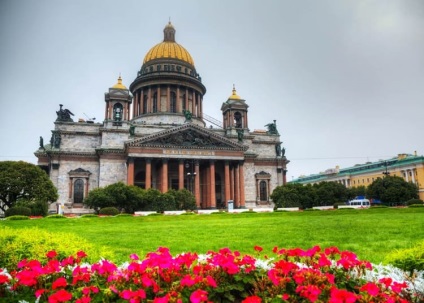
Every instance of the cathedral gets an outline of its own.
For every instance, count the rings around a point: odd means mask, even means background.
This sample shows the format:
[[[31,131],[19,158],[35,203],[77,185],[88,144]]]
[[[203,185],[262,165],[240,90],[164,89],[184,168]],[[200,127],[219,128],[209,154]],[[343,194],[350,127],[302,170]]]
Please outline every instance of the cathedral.
[[[153,188],[165,193],[170,189],[186,189],[193,192],[198,209],[226,208],[230,200],[234,208],[254,208],[272,204],[270,195],[275,187],[286,183],[287,161],[275,120],[266,125],[266,129],[249,131],[248,105],[244,99],[238,95],[234,87],[228,99],[221,104],[222,122],[203,113],[203,100],[206,90],[189,52],[175,40],[176,30],[170,22],[165,26],[163,42],[152,47],[147,53],[134,81],[127,88],[119,77],[116,84],[109,88],[105,95],[103,124],[81,119],[74,121],[72,112],[60,105],[49,144],[45,144],[40,137],[40,148],[35,152],[39,166],[48,173],[59,194],[58,202],[69,214],[83,207],[83,200],[92,189],[120,182],[146,189]]]

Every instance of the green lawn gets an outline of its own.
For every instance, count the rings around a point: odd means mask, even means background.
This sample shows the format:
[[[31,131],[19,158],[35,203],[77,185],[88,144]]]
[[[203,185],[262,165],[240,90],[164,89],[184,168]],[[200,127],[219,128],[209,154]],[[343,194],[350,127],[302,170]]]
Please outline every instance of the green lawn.
[[[144,254],[161,246],[170,247],[172,254],[188,251],[195,251],[201,253],[226,247],[246,253],[253,253],[253,246],[258,245],[270,252],[274,246],[289,248],[297,247],[308,248],[318,244],[322,247],[334,246],[355,252],[359,257],[377,263],[381,262],[388,253],[396,249],[408,248],[419,242],[424,240],[424,208],[380,208],[376,209],[291,212],[177,216],[119,217],[54,219],[41,219],[18,221],[0,221],[0,225],[15,228],[37,227],[52,232],[67,232],[76,234],[98,245],[107,246],[116,253],[117,262],[126,260],[130,253]]]

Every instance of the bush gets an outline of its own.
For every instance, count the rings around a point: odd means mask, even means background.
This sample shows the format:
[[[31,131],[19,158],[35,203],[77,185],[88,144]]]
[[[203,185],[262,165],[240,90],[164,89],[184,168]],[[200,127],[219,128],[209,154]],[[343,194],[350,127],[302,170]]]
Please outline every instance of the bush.
[[[107,215],[114,216],[119,214],[120,213],[118,209],[114,207],[106,207],[99,210],[99,215]]]
[[[84,218],[98,218],[98,215],[92,214],[85,214],[80,217]]]
[[[54,215],[50,215],[45,218],[52,219],[65,219],[67,218],[63,215],[57,214],[52,214]]]
[[[410,205],[407,207],[416,208],[424,207],[424,204],[411,204],[413,205]]]
[[[420,271],[424,270],[424,240],[412,248],[397,250],[390,254],[384,259],[384,263],[388,263],[393,265],[406,271],[408,271],[412,274],[414,270]]]
[[[423,205],[424,202],[422,200],[418,199],[411,199],[407,201],[406,200],[406,204],[407,206],[416,205],[421,205],[419,204]]]
[[[31,219],[27,216],[18,215],[14,215],[14,216],[7,217],[6,220],[28,220]]]
[[[125,213],[121,213],[115,216],[120,217],[130,217],[134,215],[131,214]]]
[[[83,250],[88,253],[91,261],[98,261],[100,257],[114,257],[111,252],[99,247],[95,246],[84,239],[69,233],[51,233],[41,229],[36,228],[26,229],[15,229],[4,227],[0,229],[0,268],[6,268],[10,271],[16,268],[18,262],[23,259],[36,259],[42,262],[47,261],[46,253],[54,249],[58,254],[58,258],[64,258],[81,250]]]
[[[21,200],[15,204],[17,205],[15,206],[20,206],[27,207],[31,209],[31,215],[34,216],[46,216],[48,213],[48,204],[47,202],[39,201],[33,201]]]
[[[14,207],[8,208],[5,212],[5,217],[16,216],[16,215],[25,216],[31,216],[31,209],[27,207],[21,206],[16,206]]]

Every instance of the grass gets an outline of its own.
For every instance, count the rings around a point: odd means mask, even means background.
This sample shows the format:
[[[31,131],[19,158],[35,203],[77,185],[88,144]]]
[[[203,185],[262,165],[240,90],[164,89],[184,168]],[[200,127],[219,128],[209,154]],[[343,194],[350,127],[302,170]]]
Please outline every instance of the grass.
[[[118,263],[127,260],[130,253],[136,253],[142,256],[160,246],[169,247],[173,254],[189,251],[201,253],[226,247],[246,253],[253,253],[253,245],[263,246],[265,251],[270,252],[275,245],[281,248],[291,248],[295,247],[308,248],[318,245],[322,247],[336,246],[344,250],[350,250],[356,253],[358,257],[376,263],[381,262],[387,254],[397,249],[410,248],[424,239],[424,208],[379,208],[379,209],[303,212],[291,212],[231,214],[224,216],[201,215],[191,216],[104,217],[100,218],[87,217],[58,220],[39,219],[22,221],[0,221],[0,226],[8,226],[12,228],[25,228],[36,227],[53,232],[66,232],[75,234],[101,246],[107,246],[116,253]]]

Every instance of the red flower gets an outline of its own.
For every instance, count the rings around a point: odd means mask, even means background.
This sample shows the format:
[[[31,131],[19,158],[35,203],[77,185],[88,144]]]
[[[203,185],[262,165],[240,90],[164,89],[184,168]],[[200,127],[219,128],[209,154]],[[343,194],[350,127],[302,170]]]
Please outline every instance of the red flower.
[[[48,297],[48,302],[51,303],[57,303],[70,301],[72,298],[72,294],[68,292],[65,290],[62,289]]]
[[[206,302],[208,299],[208,292],[200,289],[199,289],[195,291],[190,295],[190,301],[191,303],[195,303]]]
[[[373,296],[377,296],[379,293],[380,292],[380,288],[375,284],[371,282],[366,283],[368,284],[363,285],[360,289],[360,291],[364,291],[368,293],[369,295]]]
[[[57,257],[58,255],[56,251],[52,250],[53,251],[49,251],[46,255],[47,258],[51,259]]]
[[[242,303],[261,303],[262,301],[262,299],[260,297],[256,296],[252,296],[248,297],[244,300],[243,299]]]
[[[10,281],[8,277],[4,275],[0,275],[0,284],[5,284],[9,282]]]
[[[260,253],[263,249],[262,247],[258,246],[254,246],[254,250]]]
[[[330,298],[329,303],[352,303],[356,302],[357,298],[357,297],[355,294],[343,289],[340,290],[336,288],[332,288],[330,294]]]
[[[296,288],[296,292],[301,296],[308,299],[312,302],[313,302],[317,301],[320,294],[321,294],[321,290],[315,285],[308,285],[306,286],[299,286]]]
[[[55,281],[54,281],[52,285],[52,289],[56,289],[61,287],[65,287],[67,286],[67,282],[65,278],[61,277],[59,278]]]
[[[87,254],[83,251],[78,251],[77,253],[77,257],[81,259],[87,257]]]

